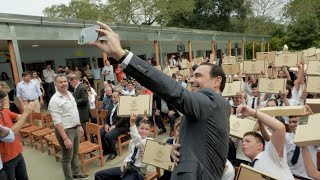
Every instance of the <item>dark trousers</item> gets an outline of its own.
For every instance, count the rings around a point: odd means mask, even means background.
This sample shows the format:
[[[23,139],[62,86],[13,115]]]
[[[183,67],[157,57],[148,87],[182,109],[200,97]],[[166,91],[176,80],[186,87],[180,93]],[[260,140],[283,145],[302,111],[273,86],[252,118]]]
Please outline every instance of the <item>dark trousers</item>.
[[[170,129],[173,133],[174,127],[174,126],[176,118],[173,114],[172,116],[168,116],[170,127]]]
[[[7,179],[10,180],[28,180],[28,176],[26,168],[26,165],[22,154],[19,154],[17,157],[5,163],[3,163],[3,169],[7,174]]]
[[[7,176],[6,172],[2,169],[0,171],[0,179],[3,180],[7,180]]]
[[[122,178],[120,177],[122,173],[120,169],[120,167],[109,168],[111,169],[102,170],[100,171],[95,174],[95,180],[137,180],[145,178],[143,177],[137,173],[132,173],[128,174],[124,177]]]
[[[119,135],[120,137],[121,133],[120,131],[116,129],[112,129],[111,131],[107,132],[105,130],[104,126],[100,128],[100,132],[102,141],[102,147],[105,154],[109,153],[116,154],[117,154],[116,148],[115,145],[115,140]]]
[[[160,129],[166,130],[166,129],[162,120],[161,115],[155,115],[155,120],[158,127]]]

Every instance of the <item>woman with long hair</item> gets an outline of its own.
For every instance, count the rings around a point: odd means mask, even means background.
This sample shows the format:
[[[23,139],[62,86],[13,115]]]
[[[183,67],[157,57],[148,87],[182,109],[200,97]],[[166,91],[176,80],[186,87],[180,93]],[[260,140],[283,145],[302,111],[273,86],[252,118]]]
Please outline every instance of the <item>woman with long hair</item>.
[[[14,100],[14,89],[10,89],[9,85],[4,81],[0,81],[0,90],[1,90],[8,94],[7,95],[4,100],[4,108],[10,109],[10,111],[20,114],[20,112],[17,106],[15,105]]]
[[[85,73],[88,79],[90,84],[91,84],[92,87],[93,84],[93,72],[91,68],[91,65],[89,64],[86,65]]]
[[[42,81],[40,77],[39,77],[37,72],[35,71],[31,71],[30,77],[31,75],[31,80],[33,80],[39,85],[43,95],[44,97],[45,93],[44,89],[42,85]]]

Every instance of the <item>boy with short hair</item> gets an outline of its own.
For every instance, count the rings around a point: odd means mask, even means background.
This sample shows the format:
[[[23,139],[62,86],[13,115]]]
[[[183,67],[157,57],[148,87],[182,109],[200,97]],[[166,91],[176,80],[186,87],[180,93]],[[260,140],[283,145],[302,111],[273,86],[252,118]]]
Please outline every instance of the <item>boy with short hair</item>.
[[[129,144],[129,154],[125,159],[120,167],[115,167],[100,171],[95,174],[95,180],[112,180],[119,179],[134,180],[138,179],[139,180],[143,180],[145,174],[147,170],[147,165],[141,162],[141,159],[143,152],[147,139],[153,139],[148,137],[151,128],[150,124],[148,120],[141,120],[137,127],[135,123],[137,119],[138,115],[135,113],[133,113],[130,118],[130,134],[132,138]]]

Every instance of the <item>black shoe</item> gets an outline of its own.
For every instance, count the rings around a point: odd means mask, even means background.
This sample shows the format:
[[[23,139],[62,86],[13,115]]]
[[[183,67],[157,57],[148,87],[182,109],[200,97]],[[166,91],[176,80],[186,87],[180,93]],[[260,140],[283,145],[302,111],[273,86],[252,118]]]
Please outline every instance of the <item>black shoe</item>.
[[[91,176],[87,175],[80,174],[78,175],[73,175],[73,179],[82,180],[86,180],[91,178]]]
[[[169,136],[171,137],[175,136],[173,134],[173,131],[171,131]]]
[[[160,135],[166,132],[166,129],[160,129],[160,130],[157,135]]]
[[[113,154],[111,153],[108,158],[108,160],[113,160],[117,155],[118,154]]]
[[[110,153],[103,151],[103,156],[105,156]]]

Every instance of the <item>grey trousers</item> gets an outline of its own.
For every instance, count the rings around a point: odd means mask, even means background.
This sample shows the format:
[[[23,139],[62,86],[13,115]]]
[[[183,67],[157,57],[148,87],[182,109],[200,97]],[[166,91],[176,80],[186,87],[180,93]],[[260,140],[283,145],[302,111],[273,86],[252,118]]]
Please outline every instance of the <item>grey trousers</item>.
[[[78,127],[73,128],[65,129],[65,131],[68,137],[71,141],[73,145],[71,149],[66,149],[64,142],[57,129],[55,129],[55,133],[59,143],[61,147],[62,155],[62,166],[65,178],[65,180],[73,180],[73,175],[77,175],[80,173],[78,153],[79,149],[80,137],[80,132]]]

